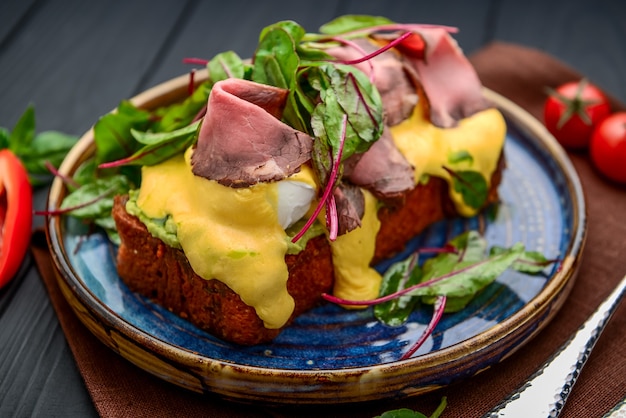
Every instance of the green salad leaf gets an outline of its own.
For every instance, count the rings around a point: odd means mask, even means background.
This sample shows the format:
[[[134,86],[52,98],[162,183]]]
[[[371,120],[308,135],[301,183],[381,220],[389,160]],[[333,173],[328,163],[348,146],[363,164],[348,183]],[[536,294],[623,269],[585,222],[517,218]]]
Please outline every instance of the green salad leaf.
[[[61,163],[71,148],[76,144],[79,137],[52,130],[36,132],[35,108],[31,105],[25,110],[12,130],[5,128],[0,128],[0,148],[8,148],[19,158],[29,175],[30,182],[34,187],[49,183],[53,177],[49,166],[59,167]]]

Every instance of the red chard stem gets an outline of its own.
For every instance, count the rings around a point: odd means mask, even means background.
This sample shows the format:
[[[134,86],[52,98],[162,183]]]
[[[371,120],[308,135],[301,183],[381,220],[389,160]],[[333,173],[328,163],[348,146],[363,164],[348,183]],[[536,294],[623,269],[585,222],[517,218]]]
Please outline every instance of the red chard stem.
[[[439,296],[436,301],[433,308],[434,309],[433,316],[431,320],[426,328],[420,337],[413,345],[400,359],[403,360],[410,358],[423,344],[432,333],[439,322],[444,312],[446,304],[447,298],[444,294],[444,296]]]
[[[183,61],[184,64],[205,65],[207,65],[209,61],[205,59],[197,58],[192,58],[194,57],[190,58],[184,58]]]
[[[361,63],[365,61],[368,61],[377,56],[390,49],[394,47],[412,35],[412,32],[406,32],[384,46],[373,52],[360,58],[352,60],[344,60],[336,61],[344,64],[349,65],[353,65]]]
[[[62,174],[54,167],[50,161],[46,161],[45,164],[46,168],[56,177],[58,177],[66,184],[72,187],[77,188],[81,186],[75,181],[75,180],[68,176],[66,176]]]

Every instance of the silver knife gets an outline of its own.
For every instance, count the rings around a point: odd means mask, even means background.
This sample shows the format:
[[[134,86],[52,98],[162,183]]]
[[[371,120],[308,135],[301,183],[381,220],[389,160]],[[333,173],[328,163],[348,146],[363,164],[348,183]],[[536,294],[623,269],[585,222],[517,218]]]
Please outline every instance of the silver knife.
[[[559,416],[572,389],[595,344],[609,320],[617,308],[626,290],[626,276],[624,276],[618,285],[570,339],[552,356],[519,388],[484,416],[482,418],[523,418],[532,417],[541,418],[545,417],[555,418]]]

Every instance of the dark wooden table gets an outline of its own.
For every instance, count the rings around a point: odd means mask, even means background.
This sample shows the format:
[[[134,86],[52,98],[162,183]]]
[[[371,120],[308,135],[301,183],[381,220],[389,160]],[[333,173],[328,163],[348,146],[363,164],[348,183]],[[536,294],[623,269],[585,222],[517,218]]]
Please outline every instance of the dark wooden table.
[[[52,129],[78,135],[89,129],[97,118],[117,105],[121,99],[130,97],[147,88],[188,71],[181,61],[185,57],[211,57],[217,52],[232,49],[244,57],[251,56],[259,31],[266,25],[282,19],[294,19],[311,32],[335,16],[347,13],[383,15],[400,22],[440,23],[459,27],[458,41],[468,55],[494,40],[514,42],[543,50],[566,62],[622,102],[626,102],[626,2],[618,0],[482,0],[478,1],[448,0],[427,1],[405,0],[302,1],[298,0],[251,1],[241,0],[212,1],[188,0],[1,0],[0,5],[0,125],[11,129],[28,104],[35,105],[38,131]],[[0,416],[44,416],[83,417],[96,415],[40,277],[29,258],[25,273],[0,292]],[[43,208],[47,189],[36,190],[36,208]],[[42,219],[35,219],[35,228],[43,224]]]

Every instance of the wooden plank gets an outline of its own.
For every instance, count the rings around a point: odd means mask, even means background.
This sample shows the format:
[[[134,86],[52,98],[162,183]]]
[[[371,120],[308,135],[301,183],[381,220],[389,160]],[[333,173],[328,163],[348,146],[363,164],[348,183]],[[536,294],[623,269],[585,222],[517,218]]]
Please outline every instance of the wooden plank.
[[[592,2],[581,0],[561,0],[548,2],[541,0],[526,0],[522,2],[515,0],[503,0],[500,5],[494,35],[495,39],[528,45],[552,54],[585,75],[615,97],[626,102],[626,84],[624,78],[626,71],[626,47],[624,43],[626,36],[626,1],[596,0]]]
[[[188,57],[211,58],[218,53],[230,50],[234,51],[243,58],[248,58],[253,54],[261,31],[263,27],[282,20],[295,20],[308,31],[317,31],[320,25],[332,19],[337,13],[337,2],[326,0],[315,2],[300,0],[281,0],[269,2],[261,2],[241,0],[229,0],[227,4],[217,5],[212,2],[200,2],[182,28],[158,67],[142,87],[147,88],[188,71],[193,67],[182,64],[182,59]]]
[[[0,344],[0,416],[67,416],[67,410],[80,410],[82,417],[94,416],[91,400],[83,385],[53,309],[47,297],[45,287],[32,269],[31,273],[8,286],[13,290],[17,288],[20,292],[11,292],[10,304],[4,306],[1,313]],[[0,295],[4,304],[7,289],[3,289]],[[67,382],[78,382],[73,384]]]
[[[0,51],[5,43],[10,41],[11,35],[20,31],[20,26],[26,23],[37,6],[38,0],[3,0],[0,4]]]
[[[410,0],[396,0],[392,2],[382,2],[377,0],[336,2],[327,0],[314,2],[303,0],[263,2],[251,2],[243,0],[233,0],[221,6],[205,2],[200,3],[183,26],[160,65],[141,87],[144,89],[186,72],[191,68],[180,63],[184,57],[199,57],[209,59],[217,53],[231,49],[244,58],[253,55],[259,32],[265,26],[287,18],[296,21],[308,31],[315,32],[323,24],[340,15],[347,14],[367,14],[384,16],[398,22],[413,23],[434,23],[459,27],[460,31],[455,37],[463,49],[469,53],[482,45],[490,27],[490,0],[470,3],[462,0],[439,1],[436,8],[432,3],[417,2]]]
[[[0,54],[0,98],[0,126],[12,126],[28,104],[33,103],[37,110],[38,127],[42,129],[56,129],[71,133],[80,134],[89,128],[96,118],[116,106],[121,98],[126,97],[134,91],[143,74],[152,65],[161,45],[165,42],[185,4],[177,0],[121,2],[68,0],[51,0],[42,4]],[[149,18],[139,18],[146,15],[149,10]]]
[[[431,1],[397,0],[384,2],[377,0],[351,0],[345,3],[345,7],[340,10],[341,13],[378,15],[387,17],[397,22],[406,23],[415,23],[438,24],[456,27],[460,31],[454,36],[462,49],[468,54],[483,45],[491,27],[491,0],[470,1],[458,0]]]

